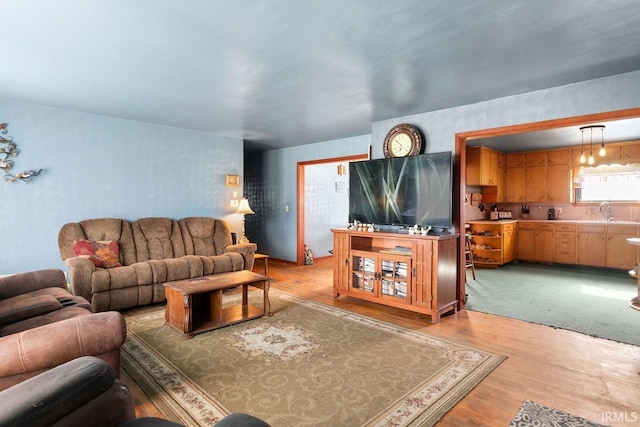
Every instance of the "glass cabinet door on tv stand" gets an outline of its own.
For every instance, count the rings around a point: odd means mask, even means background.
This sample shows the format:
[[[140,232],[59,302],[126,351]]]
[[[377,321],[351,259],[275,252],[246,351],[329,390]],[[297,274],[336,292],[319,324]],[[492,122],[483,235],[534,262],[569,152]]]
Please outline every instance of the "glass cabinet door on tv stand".
[[[363,297],[369,296],[373,298],[397,300],[411,304],[411,256],[387,254],[353,250],[351,254],[351,272],[350,291],[361,293]]]

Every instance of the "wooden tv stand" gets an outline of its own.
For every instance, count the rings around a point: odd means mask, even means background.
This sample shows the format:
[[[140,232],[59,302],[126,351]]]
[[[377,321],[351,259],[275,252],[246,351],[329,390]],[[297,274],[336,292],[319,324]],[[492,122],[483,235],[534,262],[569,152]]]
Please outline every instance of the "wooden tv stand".
[[[334,298],[344,295],[429,315],[434,323],[438,322],[442,314],[457,310],[456,286],[457,282],[457,250],[458,234],[439,236],[428,236],[378,232],[363,232],[344,229],[332,229],[334,236]]]

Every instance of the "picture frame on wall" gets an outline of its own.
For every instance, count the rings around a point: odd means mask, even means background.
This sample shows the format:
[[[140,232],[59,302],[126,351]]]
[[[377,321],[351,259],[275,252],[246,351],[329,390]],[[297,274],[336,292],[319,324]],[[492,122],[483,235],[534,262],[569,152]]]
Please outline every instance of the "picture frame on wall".
[[[235,187],[239,186],[239,175],[233,175],[227,174],[226,177],[226,186]]]

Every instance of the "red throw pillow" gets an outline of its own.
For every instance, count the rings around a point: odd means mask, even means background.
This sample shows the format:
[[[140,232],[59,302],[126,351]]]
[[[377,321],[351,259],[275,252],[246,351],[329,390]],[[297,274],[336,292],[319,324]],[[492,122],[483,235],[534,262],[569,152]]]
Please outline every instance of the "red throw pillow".
[[[98,267],[107,268],[118,267],[122,265],[119,261],[119,247],[117,241],[99,241],[79,240],[74,242],[73,249],[76,256],[86,256]]]

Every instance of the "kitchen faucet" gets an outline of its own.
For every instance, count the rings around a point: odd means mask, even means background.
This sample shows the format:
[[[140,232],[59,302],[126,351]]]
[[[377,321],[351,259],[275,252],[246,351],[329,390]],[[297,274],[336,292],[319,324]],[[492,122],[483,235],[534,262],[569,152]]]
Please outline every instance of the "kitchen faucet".
[[[611,214],[611,205],[610,201],[605,201],[601,203],[599,208],[599,212],[603,212],[605,206],[607,206],[607,222],[611,222],[612,219]]]

